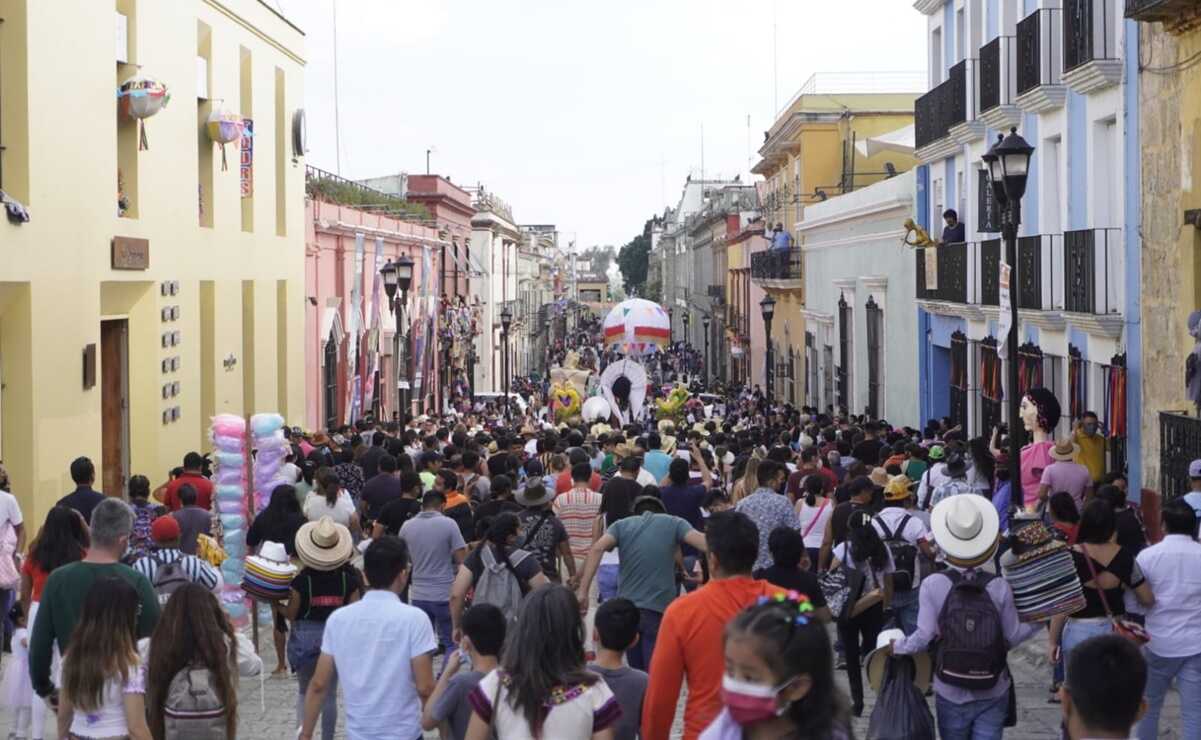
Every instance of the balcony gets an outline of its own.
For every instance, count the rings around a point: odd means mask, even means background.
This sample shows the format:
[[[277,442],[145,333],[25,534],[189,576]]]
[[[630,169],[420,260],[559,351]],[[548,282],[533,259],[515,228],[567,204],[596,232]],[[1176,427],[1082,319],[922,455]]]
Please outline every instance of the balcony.
[[[1112,0],[1063,0],[1063,81],[1072,90],[1081,94],[1087,94],[1118,83],[1121,77],[1122,64],[1117,54],[1117,20]]]
[[[947,79],[915,101],[915,142],[918,158],[925,162],[946,156],[954,151],[958,145],[949,137],[952,127],[966,122],[966,61],[961,61],[950,69]]]
[[[1062,83],[1062,29],[1060,9],[1038,9],[1017,23],[1017,41],[1016,102],[1021,109],[1036,113],[1052,110],[1063,106],[1066,95],[1066,88]]]
[[[916,296],[918,300],[938,301],[954,303],[967,303],[968,297],[967,285],[968,281],[968,245],[963,243],[942,245],[936,248],[915,250],[916,260]],[[933,267],[928,277],[928,266]]]
[[[751,279],[763,287],[787,290],[793,290],[802,288],[802,264],[800,248],[794,247],[787,249],[768,249],[751,255]]]
[[[1020,124],[1021,110],[1015,105],[1016,91],[1015,37],[1001,36],[987,43],[980,49],[979,72],[979,91],[980,119],[990,128],[1002,130]]]
[[[1115,228],[1100,228],[1064,232],[1064,290],[1066,311],[1081,314],[1109,315],[1120,313],[1122,304],[1122,288],[1120,281],[1124,274],[1122,267],[1122,231]]]
[[[1162,22],[1169,33],[1179,33],[1201,25],[1201,0],[1125,0],[1125,18],[1147,23]]]
[[[1002,244],[1001,239],[992,239],[980,242],[980,304],[986,306],[999,306],[999,285]]]
[[[1188,469],[1190,461],[1201,458],[1201,420],[1194,416],[1188,416],[1181,412],[1160,412],[1160,490],[1164,503],[1189,493],[1190,489]]]
[[[1056,272],[1063,273],[1063,236],[1058,234],[1044,234],[1022,237],[1017,240],[1017,260],[1016,291],[1019,308],[1045,312],[1063,310],[1063,283],[1056,280]],[[1061,328],[1062,317],[1041,317],[1035,321],[1046,328]]]

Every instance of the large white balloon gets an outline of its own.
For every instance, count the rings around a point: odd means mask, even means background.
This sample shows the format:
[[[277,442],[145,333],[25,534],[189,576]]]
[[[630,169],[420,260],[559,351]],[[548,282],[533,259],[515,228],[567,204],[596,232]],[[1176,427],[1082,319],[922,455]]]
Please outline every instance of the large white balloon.
[[[603,421],[607,421],[612,413],[609,404],[605,398],[597,396],[589,398],[583,403],[581,413],[585,422],[591,423]]]

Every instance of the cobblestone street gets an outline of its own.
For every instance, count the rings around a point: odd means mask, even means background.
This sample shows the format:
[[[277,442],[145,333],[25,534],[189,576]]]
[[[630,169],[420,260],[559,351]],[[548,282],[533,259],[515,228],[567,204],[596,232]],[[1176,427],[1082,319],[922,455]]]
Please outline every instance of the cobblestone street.
[[[1060,705],[1048,703],[1050,674],[1043,652],[1043,641],[1036,638],[1012,653],[1010,664],[1017,681],[1019,722],[1017,727],[1007,731],[1006,736],[1023,740],[1059,740]],[[295,706],[297,684],[294,678],[268,677],[263,683],[263,694],[260,702],[260,682],[256,679],[244,680],[240,688],[239,723],[239,737],[260,740],[291,740],[296,734]],[[1179,730],[1179,697],[1173,690],[1168,696],[1161,723],[1160,738],[1167,740],[1183,740]],[[855,723],[856,738],[866,738],[874,697],[869,688],[867,692],[865,715]],[[266,667],[269,672],[275,665],[274,650],[268,633],[264,631],[260,641]],[[11,738],[11,711],[4,709],[2,726],[7,736]],[[46,740],[57,738],[50,718],[48,722]],[[842,670],[837,674],[841,686],[846,690],[846,673]],[[338,738],[345,738],[344,723],[340,715]],[[682,709],[672,737],[679,737]],[[425,734],[428,740],[439,740],[437,731]]]

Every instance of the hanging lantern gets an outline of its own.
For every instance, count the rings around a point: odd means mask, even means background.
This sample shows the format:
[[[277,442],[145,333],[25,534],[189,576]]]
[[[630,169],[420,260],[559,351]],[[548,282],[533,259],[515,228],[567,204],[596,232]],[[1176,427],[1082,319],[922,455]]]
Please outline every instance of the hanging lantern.
[[[225,145],[239,140],[242,135],[243,126],[241,117],[222,108],[216,106],[207,120],[206,127],[209,138],[221,145],[222,161],[222,171],[228,170]]]
[[[167,105],[170,95],[165,84],[156,80],[138,74],[128,80],[119,87],[118,92],[119,110],[121,115],[139,122],[139,150],[148,150],[148,142],[145,130],[144,119],[154,116]]]

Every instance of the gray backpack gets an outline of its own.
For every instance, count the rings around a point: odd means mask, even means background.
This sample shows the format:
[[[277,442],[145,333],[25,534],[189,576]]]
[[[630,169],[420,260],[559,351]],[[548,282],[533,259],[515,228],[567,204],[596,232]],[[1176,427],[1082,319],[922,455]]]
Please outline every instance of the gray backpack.
[[[153,556],[156,567],[155,574],[152,585],[157,596],[160,606],[165,606],[174,592],[190,582],[183,568],[183,557],[168,563]]]
[[[214,675],[207,667],[187,667],[176,673],[169,686],[164,707],[165,737],[169,740],[226,740],[226,709],[218,692]]]
[[[497,560],[490,545],[486,544],[479,549],[483,569],[475,585],[472,604],[491,604],[499,608],[510,621],[515,620],[523,597],[526,590],[515,572],[515,567],[531,557],[531,553],[521,550],[513,550],[508,553],[508,564]]]

